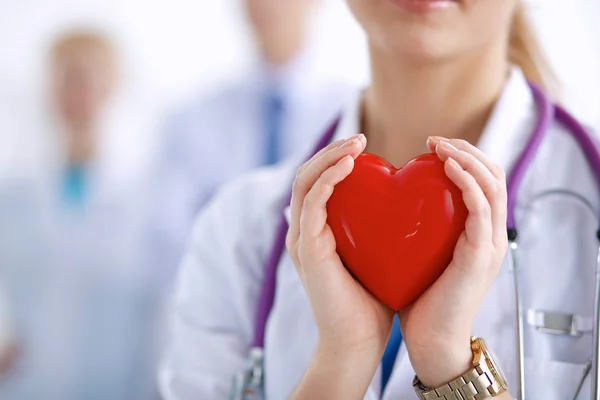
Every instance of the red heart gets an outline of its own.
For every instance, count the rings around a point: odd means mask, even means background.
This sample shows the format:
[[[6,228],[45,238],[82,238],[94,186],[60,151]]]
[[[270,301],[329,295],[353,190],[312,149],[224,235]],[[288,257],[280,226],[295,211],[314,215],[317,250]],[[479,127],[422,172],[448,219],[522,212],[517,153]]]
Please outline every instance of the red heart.
[[[346,179],[336,186],[333,194],[327,205],[328,221],[336,240],[337,251],[345,265],[358,281],[377,298],[392,309],[399,310],[411,303],[436,281],[451,261],[454,248],[460,235],[464,230],[467,213],[460,190],[445,175],[443,164],[435,154],[427,154],[418,156],[399,169],[380,157],[370,154],[361,154],[355,161],[354,170]]]

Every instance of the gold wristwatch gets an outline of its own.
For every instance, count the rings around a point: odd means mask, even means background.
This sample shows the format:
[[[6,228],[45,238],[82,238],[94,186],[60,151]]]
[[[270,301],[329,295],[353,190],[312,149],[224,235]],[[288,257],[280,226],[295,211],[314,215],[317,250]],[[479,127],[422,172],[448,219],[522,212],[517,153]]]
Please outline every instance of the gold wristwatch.
[[[485,344],[482,338],[471,337],[471,348],[474,357],[473,362],[473,369],[453,381],[448,383],[437,389],[426,388],[415,375],[413,386],[420,400],[442,400],[459,399],[457,400],[486,399],[496,397],[503,393],[507,390],[507,383],[494,354]]]

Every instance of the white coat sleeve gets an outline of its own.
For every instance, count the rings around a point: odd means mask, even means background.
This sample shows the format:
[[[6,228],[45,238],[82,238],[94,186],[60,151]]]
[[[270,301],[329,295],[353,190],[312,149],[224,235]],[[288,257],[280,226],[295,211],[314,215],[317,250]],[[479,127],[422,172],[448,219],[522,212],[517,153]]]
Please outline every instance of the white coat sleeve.
[[[159,373],[159,382],[164,400],[227,399],[234,375],[243,369],[251,345],[256,308],[263,276],[260,251],[256,243],[261,234],[251,224],[257,219],[249,201],[239,201],[252,197],[252,187],[245,193],[243,188],[230,186],[212,200],[197,220],[189,248],[181,266],[175,292],[171,339]]]

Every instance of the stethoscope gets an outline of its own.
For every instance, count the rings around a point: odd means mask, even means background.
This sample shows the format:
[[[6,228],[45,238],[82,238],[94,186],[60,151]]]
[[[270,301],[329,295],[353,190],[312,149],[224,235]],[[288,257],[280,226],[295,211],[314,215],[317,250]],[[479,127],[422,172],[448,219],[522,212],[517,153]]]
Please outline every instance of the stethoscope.
[[[524,353],[524,315],[520,289],[519,267],[517,263],[518,235],[515,218],[516,197],[523,179],[552,123],[556,121],[564,125],[580,147],[593,171],[600,190],[600,152],[588,132],[566,111],[552,102],[539,88],[531,84],[530,87],[537,107],[538,121],[529,141],[517,161],[507,181],[508,199],[508,208],[507,229],[513,266],[513,279],[515,294],[516,321],[517,387],[517,399],[525,400]],[[283,214],[277,230],[270,254],[266,263],[265,274],[255,322],[254,338],[246,369],[235,377],[231,396],[231,400],[264,400],[263,384],[264,380],[264,340],[266,323],[274,302],[277,268],[285,250],[285,239],[288,228],[287,218]],[[593,331],[593,353],[583,371],[582,377],[573,398],[576,399],[590,370],[593,377],[591,395],[591,400],[600,400],[600,393],[598,385],[600,378],[600,370],[597,363],[600,358],[599,333],[600,329],[600,248],[599,246],[596,274]],[[573,333],[573,316],[548,313],[533,317],[542,321],[539,326],[540,330],[546,329],[555,333]],[[340,121],[339,117],[327,130],[317,143],[310,158],[332,141]],[[291,197],[290,192],[284,204],[289,204]],[[600,240],[600,229],[597,238]]]
[[[513,266],[513,281],[515,294],[516,314],[516,330],[517,336],[516,343],[517,365],[517,399],[525,400],[524,341],[524,323],[525,317],[523,309],[517,257],[518,241],[518,232],[515,221],[516,197],[525,174],[533,160],[549,128],[554,120],[563,124],[578,144],[592,170],[599,189],[600,189],[600,152],[588,132],[578,123],[576,119],[559,106],[554,105],[546,95],[536,87],[531,84],[531,88],[538,110],[538,123],[527,145],[517,161],[507,181],[508,203],[507,229],[509,242],[510,254]],[[600,355],[599,338],[600,324],[600,246],[599,248],[596,271],[593,330],[593,352],[583,371],[582,377],[572,399],[577,398],[587,376],[592,371],[592,377],[591,400],[600,400],[599,386],[600,374],[598,363]],[[531,318],[541,320],[538,329],[553,333],[577,335],[572,316],[553,313],[541,313]],[[597,234],[600,241],[600,229]]]

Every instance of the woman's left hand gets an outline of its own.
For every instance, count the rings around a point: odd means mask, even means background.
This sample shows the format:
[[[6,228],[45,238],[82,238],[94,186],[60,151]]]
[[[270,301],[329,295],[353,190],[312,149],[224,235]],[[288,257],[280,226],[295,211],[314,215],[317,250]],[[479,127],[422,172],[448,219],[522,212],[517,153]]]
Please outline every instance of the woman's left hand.
[[[485,296],[501,267],[507,248],[507,196],[504,170],[492,162],[477,148],[462,140],[437,138],[430,138],[427,143],[431,151],[437,154],[444,163],[447,176],[461,189],[464,201],[469,213],[464,231],[457,242],[452,261],[440,278],[417,300],[399,313],[403,335],[414,371],[424,384],[430,387],[438,387],[456,378],[471,369],[473,356],[470,347],[470,338],[475,318]]]

